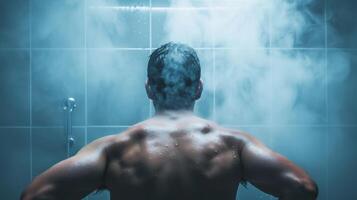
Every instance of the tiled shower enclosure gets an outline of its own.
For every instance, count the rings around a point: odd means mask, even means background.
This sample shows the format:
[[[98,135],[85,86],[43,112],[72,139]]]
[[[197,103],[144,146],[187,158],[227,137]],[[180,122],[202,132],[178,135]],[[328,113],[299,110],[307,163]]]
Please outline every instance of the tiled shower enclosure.
[[[200,116],[217,121],[223,126],[244,130],[256,136],[272,149],[281,153],[305,169],[317,181],[320,191],[319,200],[357,199],[356,181],[357,157],[357,30],[356,15],[357,3],[353,0],[148,0],[0,0],[0,158],[1,162],[0,179],[0,199],[8,200],[17,199],[25,186],[37,175],[57,162],[66,158],[66,113],[63,109],[63,101],[69,97],[75,98],[77,105],[72,114],[74,145],[70,150],[72,154],[88,143],[99,137],[120,132],[130,126],[153,115],[154,110],[145,93],[146,67],[149,55],[156,48],[169,41],[184,42],[196,48],[202,64],[202,76],[205,90],[194,111]],[[259,199],[264,200],[273,198],[249,185],[238,189],[237,199]],[[86,199],[109,199],[109,192],[89,195]]]

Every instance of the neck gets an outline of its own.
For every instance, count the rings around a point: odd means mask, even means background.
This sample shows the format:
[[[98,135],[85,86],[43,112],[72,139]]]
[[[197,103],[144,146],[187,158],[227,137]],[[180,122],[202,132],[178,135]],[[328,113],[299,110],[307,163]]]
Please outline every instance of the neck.
[[[179,105],[171,106],[163,106],[155,101],[153,101],[153,103],[155,110],[155,115],[161,115],[167,113],[188,114],[192,114],[194,109],[194,102],[191,103],[187,105],[183,106],[177,106]]]
[[[156,109],[155,114],[157,116],[163,116],[180,115],[193,115],[194,113],[193,114],[193,109],[189,109],[173,110],[160,110]]]

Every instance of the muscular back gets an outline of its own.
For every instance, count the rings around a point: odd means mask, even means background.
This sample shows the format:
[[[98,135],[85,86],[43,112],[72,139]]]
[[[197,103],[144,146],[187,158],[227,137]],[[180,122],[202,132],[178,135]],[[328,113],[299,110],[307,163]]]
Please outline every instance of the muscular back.
[[[239,153],[242,145],[237,136],[205,120],[193,116],[184,118],[174,117],[160,117],[151,119],[133,127],[124,133],[117,136],[118,140],[110,149],[108,165],[105,181],[106,187],[110,190],[112,199],[188,199],[235,199],[236,192],[238,185],[242,178],[240,164],[241,162]]]
[[[112,200],[156,200],[165,199],[195,200],[199,199],[210,200],[231,200],[235,199],[237,187],[242,180],[247,181],[263,191],[277,197],[281,200],[315,200],[317,196],[317,186],[304,171],[282,156],[272,151],[250,135],[242,132],[224,129],[206,120],[196,117],[191,114],[175,114],[159,115],[132,127],[120,134],[101,138],[86,146],[74,156],[55,165],[36,178],[24,192],[21,199],[29,200],[38,199],[62,200],[81,199],[96,189],[103,188],[110,190]]]

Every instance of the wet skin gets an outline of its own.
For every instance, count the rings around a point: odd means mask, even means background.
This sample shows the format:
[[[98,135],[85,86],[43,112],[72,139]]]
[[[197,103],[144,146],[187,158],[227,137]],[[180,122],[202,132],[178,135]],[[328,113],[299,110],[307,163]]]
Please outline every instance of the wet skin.
[[[303,170],[299,168],[282,156],[273,152],[247,133],[222,128],[212,122],[196,117],[191,114],[171,113],[156,116],[150,119],[135,125],[122,133],[101,138],[86,146],[74,156],[57,164],[36,178],[23,194],[21,199],[81,199],[96,189],[103,188],[110,190],[112,200],[158,200],[162,199],[173,200],[231,200],[235,199],[238,186],[244,179],[260,189],[283,200],[308,200],[316,199],[317,193],[316,185]]]

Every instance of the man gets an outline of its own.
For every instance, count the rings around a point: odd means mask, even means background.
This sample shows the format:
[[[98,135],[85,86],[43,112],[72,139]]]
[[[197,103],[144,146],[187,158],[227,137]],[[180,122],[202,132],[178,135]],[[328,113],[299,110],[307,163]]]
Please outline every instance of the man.
[[[183,44],[169,43],[155,50],[150,57],[148,65],[148,77],[146,88],[148,96],[153,102],[156,112],[155,116],[132,127],[120,134],[101,138],[87,145],[74,156],[55,165],[37,177],[22,195],[22,200],[30,200],[81,199],[95,190],[109,189],[112,200],[235,200],[237,186],[247,181],[263,191],[277,197],[281,200],[315,200],[317,196],[317,186],[304,171],[285,158],[269,149],[249,134],[240,131],[225,129],[212,122],[195,116],[192,111],[196,100],[200,98],[203,86],[200,76],[200,65],[198,57],[193,49]]]

